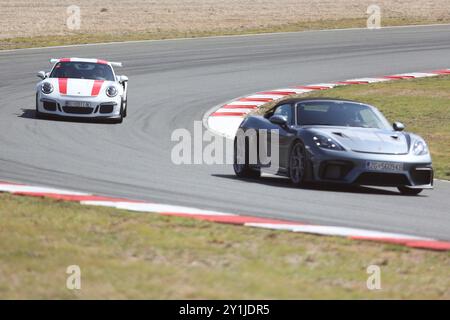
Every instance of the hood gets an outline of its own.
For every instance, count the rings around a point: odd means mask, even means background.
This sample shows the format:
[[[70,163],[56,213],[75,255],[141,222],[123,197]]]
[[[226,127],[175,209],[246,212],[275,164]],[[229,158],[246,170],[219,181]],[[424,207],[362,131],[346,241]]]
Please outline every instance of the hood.
[[[319,128],[315,127],[313,131],[319,134],[323,134],[332,138],[335,140],[345,148],[357,152],[383,154],[407,154],[409,149],[408,141],[404,133],[391,130],[368,128],[331,127],[323,127]]]
[[[43,80],[52,83],[55,92],[64,95],[78,97],[90,97],[97,96],[103,94],[107,86],[115,84],[111,81],[97,80],[85,79],[50,78]]]

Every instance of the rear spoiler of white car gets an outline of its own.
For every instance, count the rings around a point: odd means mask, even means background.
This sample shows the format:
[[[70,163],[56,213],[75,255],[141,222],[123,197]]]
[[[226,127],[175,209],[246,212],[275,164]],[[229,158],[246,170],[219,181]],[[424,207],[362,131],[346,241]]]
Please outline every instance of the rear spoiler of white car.
[[[118,67],[123,67],[123,66],[122,62],[109,62],[111,66]]]
[[[111,66],[116,67],[123,67],[123,64],[120,62],[108,62]],[[50,63],[54,64],[60,61],[62,59],[52,58],[50,59]],[[86,59],[85,58],[86,62],[94,62],[97,60],[93,59]],[[79,58],[73,58],[73,60],[77,60]],[[80,59],[80,61],[83,61],[84,59]]]

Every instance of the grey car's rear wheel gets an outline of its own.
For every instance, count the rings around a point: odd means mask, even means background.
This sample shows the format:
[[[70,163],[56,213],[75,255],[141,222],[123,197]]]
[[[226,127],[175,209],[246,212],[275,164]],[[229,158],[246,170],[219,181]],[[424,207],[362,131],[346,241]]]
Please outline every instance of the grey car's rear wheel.
[[[399,186],[398,189],[399,190],[401,194],[405,195],[409,195],[414,196],[420,194],[423,190],[424,189],[409,188],[405,186]]]
[[[251,167],[249,164],[249,154],[248,141],[246,141],[244,148],[237,148],[237,139],[235,139],[234,144],[233,168],[236,175],[241,178],[258,178],[261,176],[261,172],[259,168]]]
[[[303,184],[307,175],[307,171],[308,165],[307,167],[306,153],[305,148],[302,142],[298,141],[293,146],[290,153],[289,160],[289,169],[288,171],[290,180],[294,185],[299,186]]]

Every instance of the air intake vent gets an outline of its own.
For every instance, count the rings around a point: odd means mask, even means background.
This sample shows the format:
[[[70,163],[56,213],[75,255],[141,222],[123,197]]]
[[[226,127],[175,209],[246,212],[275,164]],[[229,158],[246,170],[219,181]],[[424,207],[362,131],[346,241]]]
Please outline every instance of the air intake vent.
[[[55,102],[52,102],[44,101],[43,104],[44,109],[48,111],[56,111],[57,106]]]
[[[114,109],[114,105],[110,104],[105,104],[100,106],[100,113],[104,114],[107,113],[112,113]]]
[[[63,107],[63,111],[66,113],[73,114],[90,114],[93,112],[93,108],[83,107]]]

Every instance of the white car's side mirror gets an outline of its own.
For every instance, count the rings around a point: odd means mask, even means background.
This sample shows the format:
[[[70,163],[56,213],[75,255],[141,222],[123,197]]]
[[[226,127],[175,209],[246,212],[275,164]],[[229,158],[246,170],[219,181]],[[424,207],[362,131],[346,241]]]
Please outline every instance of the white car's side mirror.
[[[43,80],[47,77],[47,75],[44,71],[40,71],[37,73],[37,77],[38,77]]]
[[[118,77],[118,81],[121,83],[123,83],[128,81],[128,77],[124,75],[122,75]]]

